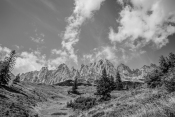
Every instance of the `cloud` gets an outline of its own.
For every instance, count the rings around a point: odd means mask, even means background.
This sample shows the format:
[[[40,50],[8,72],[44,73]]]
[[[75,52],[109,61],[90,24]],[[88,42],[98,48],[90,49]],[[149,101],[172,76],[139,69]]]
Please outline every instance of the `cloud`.
[[[101,5],[105,0],[75,0],[75,7],[73,13],[67,20],[68,24],[66,28],[65,32],[63,36],[62,46],[69,52],[70,56],[74,61],[75,63],[79,62],[77,60],[77,56],[76,54],[73,46],[79,41],[79,35],[81,31],[81,29],[80,29],[83,23],[88,19],[92,18],[94,14],[95,11],[99,10]]]
[[[9,48],[5,47],[1,47],[1,43],[0,45],[0,61],[4,60],[5,56],[7,56],[11,51]]]
[[[45,54],[40,54],[42,53],[38,50],[36,51],[32,50],[31,52],[24,51],[20,53],[17,53],[17,57],[15,63],[14,70],[12,71],[15,75],[19,73],[24,73],[32,71],[39,71],[43,66],[48,67],[48,69],[56,69],[60,64],[65,63],[69,61],[69,57],[65,51],[64,51],[53,49],[51,52],[51,58],[50,56],[47,60]],[[1,44],[0,46],[0,61],[3,61],[6,56],[11,52],[11,49],[10,49],[6,47],[1,47]]]
[[[44,39],[45,35],[43,33],[39,33],[38,35],[37,30],[36,28],[35,30],[35,34],[36,32],[35,37],[30,36],[31,40],[36,43],[40,44],[44,43]]]
[[[47,7],[56,12],[57,10],[53,3],[49,0],[40,0],[41,2],[47,6]]]
[[[40,38],[41,37],[33,38],[35,37],[30,37],[33,42],[38,43],[40,44],[44,42],[44,39]]]
[[[46,61],[45,59],[45,55],[40,55],[42,54],[38,51],[33,51],[35,52],[24,52],[20,53],[16,59],[16,62],[15,67],[13,73],[15,74],[19,73],[23,73],[31,71],[39,70],[44,66],[45,66]]]
[[[93,62],[97,61],[101,59],[107,59],[114,63],[114,64],[118,64],[119,60],[119,57],[117,57],[118,51],[116,48],[108,46],[104,46],[106,47],[102,47],[97,49],[97,48],[93,50],[94,51],[90,54],[87,54],[83,55],[83,59],[81,59],[85,62]]]
[[[123,8],[120,13],[120,19],[116,21],[121,25],[118,28],[118,32],[116,33],[113,28],[110,28],[109,37],[109,38],[114,44],[115,42],[122,43],[126,43],[125,45],[130,47],[134,49],[137,49],[145,46],[150,43],[151,43],[155,44],[157,48],[160,48],[164,46],[169,42],[168,37],[169,36],[175,33],[175,25],[174,27],[175,21],[175,9],[174,4],[175,6],[175,1],[173,0],[128,0],[126,1],[122,0],[118,0],[118,1],[123,7]]]
[[[105,59],[103,58],[113,61],[118,59],[118,57],[116,55],[117,50],[115,48],[107,46],[108,47],[103,47],[101,50],[101,51],[96,52],[96,58],[99,59]]]
[[[106,59],[111,61],[114,65],[115,66],[117,67],[120,63],[125,63],[125,64],[129,62],[131,60],[135,58],[139,57],[147,52],[142,50],[133,51],[127,48],[117,47],[113,45],[114,46],[107,46],[99,48],[95,48],[91,54],[87,54],[83,55],[82,61],[85,63],[87,63],[92,62],[90,63],[97,61],[101,59]]]

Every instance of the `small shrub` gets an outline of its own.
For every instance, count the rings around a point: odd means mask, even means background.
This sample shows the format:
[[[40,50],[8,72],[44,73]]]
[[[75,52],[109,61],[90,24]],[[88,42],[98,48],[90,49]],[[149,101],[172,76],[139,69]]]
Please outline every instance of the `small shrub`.
[[[75,111],[76,109],[83,110],[87,110],[91,108],[97,104],[96,101],[96,99],[95,98],[87,97],[80,97],[76,98],[73,102],[71,99],[71,101],[67,103],[67,107],[69,108],[73,108]]]
[[[101,112],[99,112],[93,115],[92,117],[101,117],[106,114],[105,113],[104,111],[103,111]]]

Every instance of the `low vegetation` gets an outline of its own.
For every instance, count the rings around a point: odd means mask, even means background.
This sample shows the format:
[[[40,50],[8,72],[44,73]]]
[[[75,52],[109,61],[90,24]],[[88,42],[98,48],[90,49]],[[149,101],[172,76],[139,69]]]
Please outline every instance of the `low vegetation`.
[[[83,110],[87,110],[91,108],[97,104],[96,98],[88,97],[80,97],[76,98],[73,102],[71,99],[71,101],[67,103],[67,107],[69,108],[73,108],[75,111],[76,109]]]

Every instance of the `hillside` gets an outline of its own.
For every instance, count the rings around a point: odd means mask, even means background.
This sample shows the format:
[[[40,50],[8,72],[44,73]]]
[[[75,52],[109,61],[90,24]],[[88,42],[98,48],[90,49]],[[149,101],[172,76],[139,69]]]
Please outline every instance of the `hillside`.
[[[0,88],[1,93],[0,98],[0,116],[3,117],[59,117],[57,116],[66,117],[129,117],[148,117],[146,116],[153,117],[175,117],[175,110],[174,112],[175,105],[175,94],[173,93],[169,94],[160,89],[152,89],[148,90],[147,88],[125,91],[114,91],[110,94],[112,96],[110,101],[103,102],[86,111],[82,111],[78,110],[75,111],[70,108],[66,108],[66,103],[80,96],[77,95],[68,95],[67,92],[71,87],[63,86],[62,87],[58,86],[39,85],[28,83],[21,83],[19,84],[14,84],[13,86],[4,88]],[[83,95],[80,95],[85,97],[89,96],[94,97],[93,93],[96,91],[95,86],[80,86],[78,90]]]

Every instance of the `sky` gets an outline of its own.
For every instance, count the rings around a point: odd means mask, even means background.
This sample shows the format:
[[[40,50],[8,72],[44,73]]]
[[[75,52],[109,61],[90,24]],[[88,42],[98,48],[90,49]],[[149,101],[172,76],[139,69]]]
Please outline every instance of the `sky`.
[[[16,63],[13,72],[14,74],[23,73],[36,70],[39,70],[43,67],[47,67],[50,69],[56,69],[60,64],[65,63],[71,68],[73,66],[78,69],[83,64],[87,64],[102,59],[108,59],[116,66],[122,63],[126,64],[132,69],[140,68],[144,65],[149,65],[152,63],[158,64],[159,58],[162,55],[167,56],[171,52],[175,53],[175,0],[0,0],[0,59],[3,60],[11,50],[16,50],[17,54]]]

